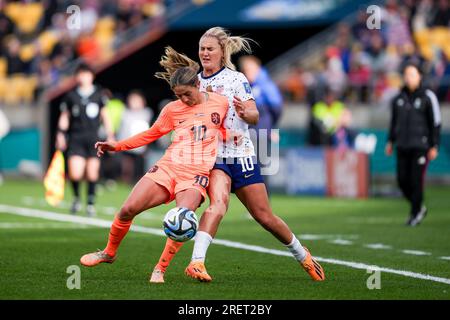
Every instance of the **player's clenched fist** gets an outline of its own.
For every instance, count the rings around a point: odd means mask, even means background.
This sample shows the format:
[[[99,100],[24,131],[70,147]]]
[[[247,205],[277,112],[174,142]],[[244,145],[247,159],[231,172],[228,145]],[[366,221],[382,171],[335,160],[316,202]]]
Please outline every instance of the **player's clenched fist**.
[[[246,112],[245,104],[243,103],[241,99],[235,96],[234,95],[233,104],[237,113],[240,118],[245,118]]]

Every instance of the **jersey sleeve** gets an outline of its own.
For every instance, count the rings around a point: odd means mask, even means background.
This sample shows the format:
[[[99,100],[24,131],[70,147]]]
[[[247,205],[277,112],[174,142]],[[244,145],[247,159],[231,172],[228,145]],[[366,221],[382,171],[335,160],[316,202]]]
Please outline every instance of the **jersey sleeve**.
[[[391,105],[391,117],[388,134],[388,142],[393,143],[395,143],[396,139],[395,130],[396,123],[397,121],[396,106],[395,101],[396,103],[396,99],[393,99]]]
[[[239,72],[237,77],[237,81],[235,81],[234,94],[243,101],[254,100],[254,96],[253,96],[250,84],[247,78],[243,74]]]
[[[427,115],[428,123],[430,130],[430,145],[433,147],[439,147],[440,141],[441,119],[441,115],[439,103],[437,98],[435,94],[430,90],[426,90],[426,94],[429,100],[429,105],[427,109]]]
[[[133,149],[149,144],[173,130],[174,127],[170,109],[170,105],[165,106],[159,116],[153,125],[147,130],[133,136],[129,138],[119,141],[117,144],[115,151],[124,151]]]

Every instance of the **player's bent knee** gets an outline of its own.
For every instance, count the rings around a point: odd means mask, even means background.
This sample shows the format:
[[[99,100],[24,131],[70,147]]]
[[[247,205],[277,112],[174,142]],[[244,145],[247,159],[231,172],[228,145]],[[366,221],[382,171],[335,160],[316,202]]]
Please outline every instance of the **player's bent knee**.
[[[119,219],[127,221],[128,220],[132,220],[138,213],[136,206],[135,206],[132,204],[124,204],[121,208],[118,215]]]
[[[205,210],[205,214],[208,214],[209,216],[213,216],[218,218],[221,219],[223,218],[226,212],[226,208],[224,204],[225,203],[217,203],[213,205],[211,205]]]

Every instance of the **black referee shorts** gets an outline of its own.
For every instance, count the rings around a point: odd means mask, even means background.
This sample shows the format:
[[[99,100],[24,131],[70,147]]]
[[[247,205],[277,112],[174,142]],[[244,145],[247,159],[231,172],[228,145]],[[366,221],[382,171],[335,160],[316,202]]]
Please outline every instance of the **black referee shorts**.
[[[98,137],[93,135],[71,135],[68,142],[67,157],[74,156],[80,156],[86,158],[97,157],[97,153],[95,148],[95,144],[98,140]]]

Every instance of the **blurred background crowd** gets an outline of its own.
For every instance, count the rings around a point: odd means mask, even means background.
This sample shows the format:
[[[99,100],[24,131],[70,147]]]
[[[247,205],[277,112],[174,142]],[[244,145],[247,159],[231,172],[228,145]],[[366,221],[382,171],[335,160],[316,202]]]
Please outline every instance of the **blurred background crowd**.
[[[450,101],[450,31],[449,27],[450,15],[450,6],[448,0],[407,0],[403,1],[389,0],[380,8],[381,28],[369,29],[367,23],[370,14],[361,10],[353,17],[338,24],[334,39],[312,57],[293,62],[289,71],[279,78],[278,82],[286,98],[292,101],[314,103],[319,97],[323,97],[325,88],[330,87],[338,98],[350,102],[385,104],[397,93],[401,83],[401,70],[407,61],[416,61],[427,75],[426,82],[436,93],[441,101]]]
[[[46,88],[57,84],[61,79],[63,69],[70,63],[78,58],[82,58],[88,63],[97,63],[107,60],[113,56],[119,45],[115,36],[140,25],[145,19],[163,19],[166,13],[176,4],[178,0],[114,0],[110,1],[84,0],[6,1],[0,0],[0,102],[10,103],[31,102]],[[70,16],[79,9],[79,19]]]

